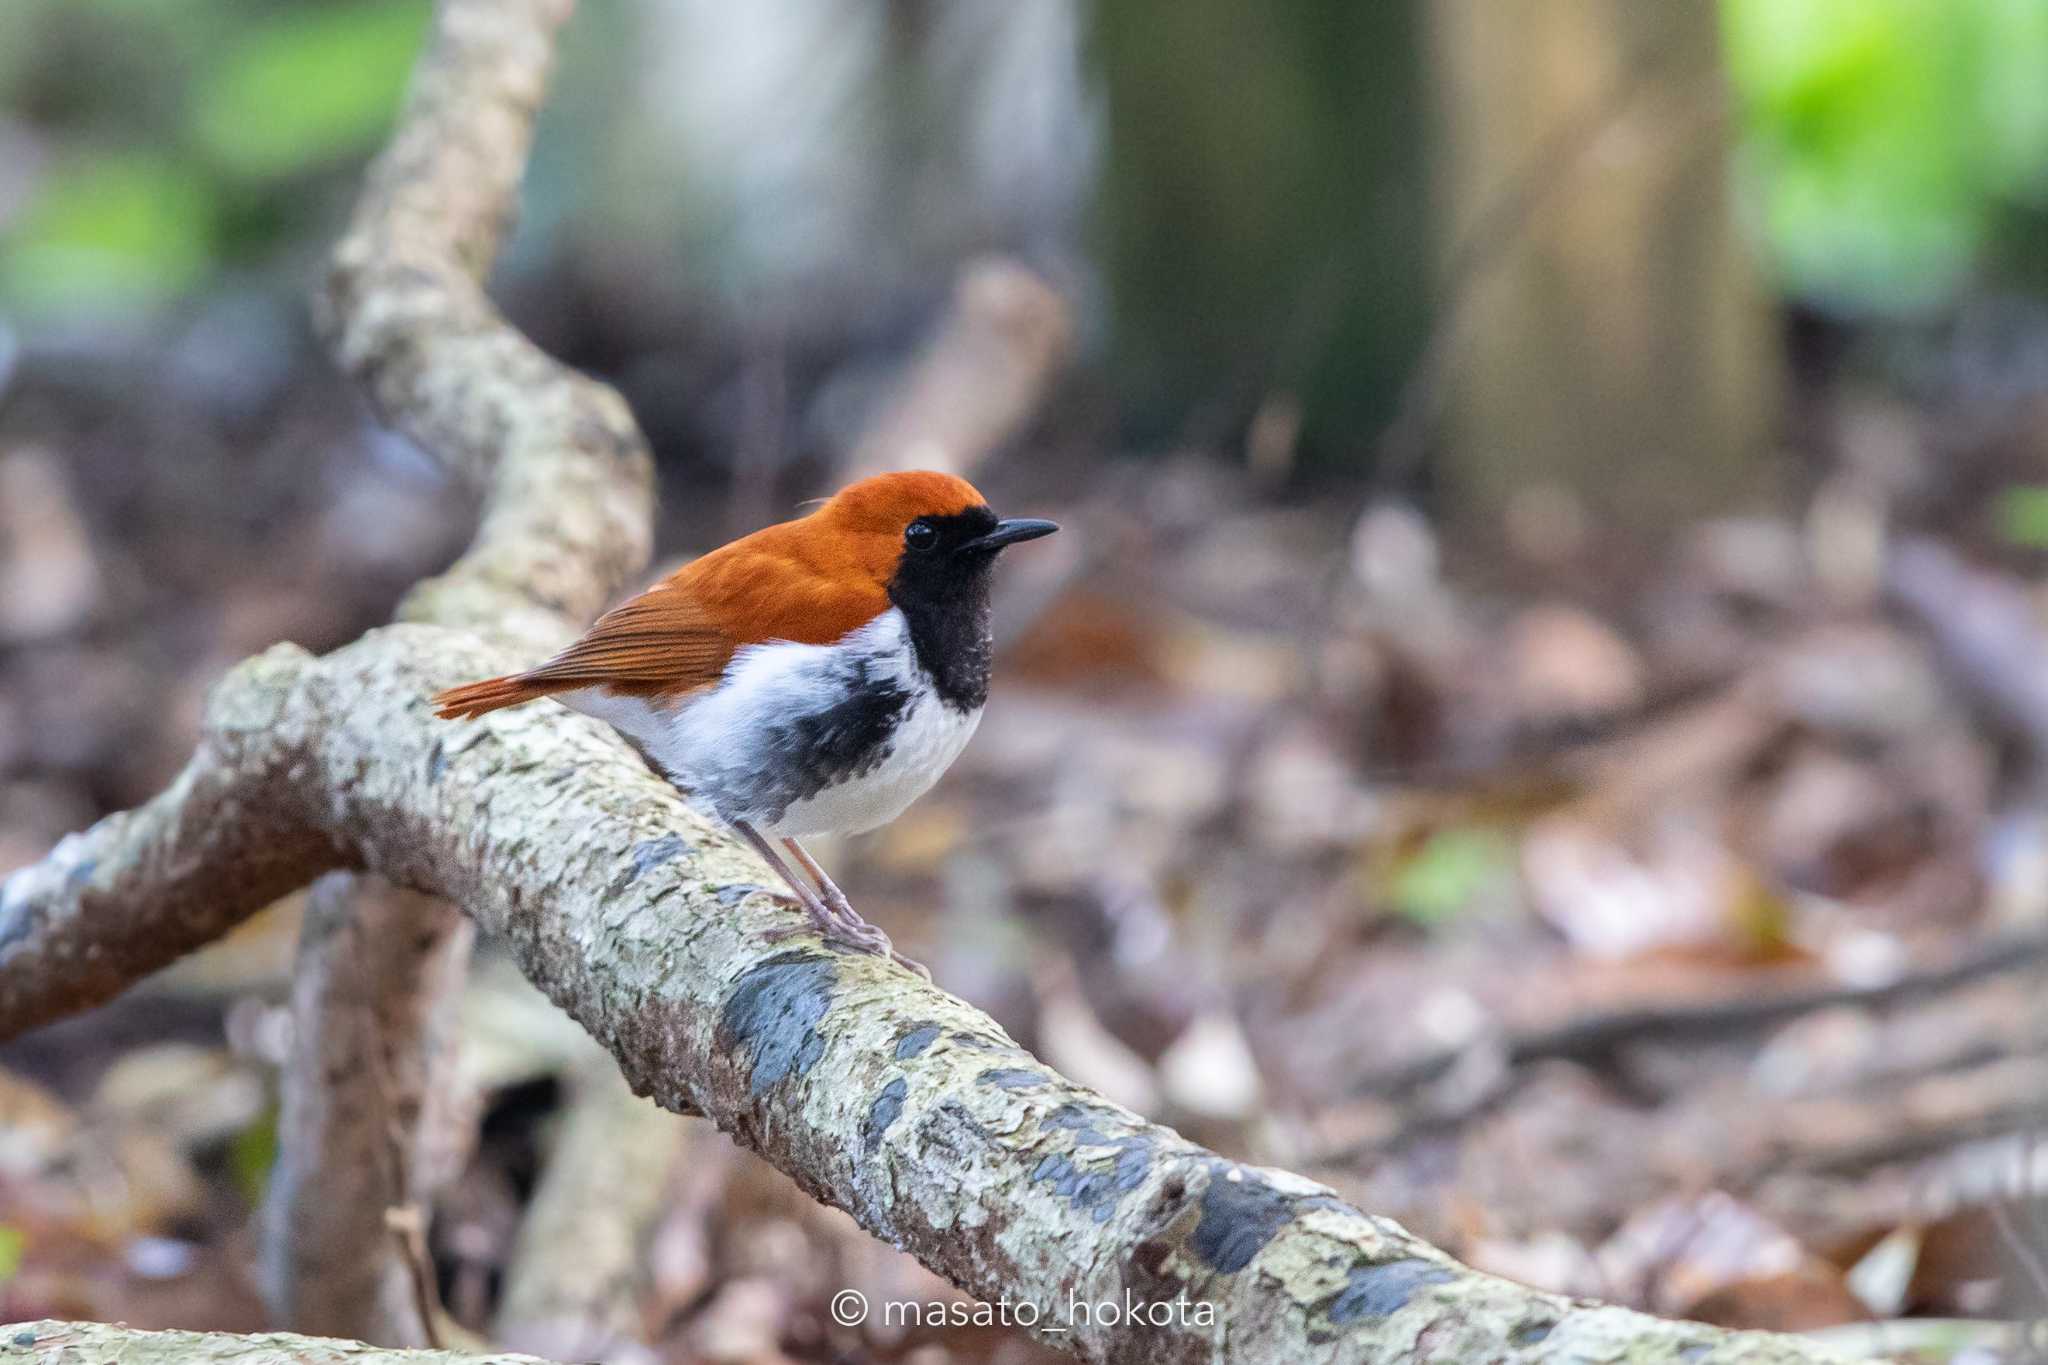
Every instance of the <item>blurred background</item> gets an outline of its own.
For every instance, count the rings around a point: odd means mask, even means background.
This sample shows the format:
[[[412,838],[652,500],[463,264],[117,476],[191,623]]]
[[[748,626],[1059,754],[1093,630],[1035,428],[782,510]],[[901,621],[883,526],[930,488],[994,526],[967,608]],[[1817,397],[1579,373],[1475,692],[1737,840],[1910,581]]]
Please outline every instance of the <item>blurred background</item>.
[[[569,29],[496,297],[547,349],[622,388],[656,448],[670,561],[793,511],[842,481],[965,281],[1024,269],[1054,291],[1035,343],[1066,357],[1048,394],[973,470],[998,507],[1059,517],[1069,532],[1004,568],[997,695],[972,749],[937,792],[883,832],[821,852],[868,916],[1058,1069],[1239,1158],[1302,1170],[1482,1266],[1527,1282],[1732,1325],[1828,1330],[1929,1359],[1997,1359],[1998,1335],[1957,1324],[2047,1312],[2048,1032],[2040,974],[2048,912],[2048,5],[2039,0],[1308,0],[627,2],[585,5]],[[460,551],[474,504],[369,414],[322,357],[305,304],[426,30],[426,0],[12,0],[0,8],[0,873],[166,784],[191,748],[204,691],[232,661],[282,638],[325,651],[386,618],[404,588]],[[269,1170],[297,906],[289,903],[111,1007],[0,1049],[0,1313],[246,1330],[261,1325],[248,1222]],[[953,1293],[710,1132],[676,1124],[631,1303],[636,1334],[666,1360],[1034,1360],[1039,1348],[1000,1333],[839,1329],[821,1311],[837,1287],[912,1299]],[[450,1313],[480,1331],[500,1309],[517,1227],[573,1096],[559,1024],[485,950],[471,989],[478,1123],[466,1168],[436,1200],[429,1244]]]

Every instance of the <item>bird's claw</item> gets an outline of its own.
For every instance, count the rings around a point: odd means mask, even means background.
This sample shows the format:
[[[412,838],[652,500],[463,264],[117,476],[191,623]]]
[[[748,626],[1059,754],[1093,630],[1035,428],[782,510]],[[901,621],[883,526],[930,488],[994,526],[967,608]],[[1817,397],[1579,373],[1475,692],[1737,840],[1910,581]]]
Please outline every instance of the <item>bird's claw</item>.
[[[827,899],[827,904],[837,920],[836,931],[828,931],[828,937],[834,937],[864,951],[888,957],[929,982],[932,973],[923,964],[895,949],[887,933],[859,916],[842,895]]]
[[[780,902],[805,910],[811,922],[809,927],[829,941],[842,944],[857,951],[888,957],[928,982],[932,979],[928,967],[895,949],[887,934],[855,912],[842,893],[812,899],[773,887],[762,887],[760,891]],[[767,930],[768,941],[779,941],[806,931],[800,928]]]

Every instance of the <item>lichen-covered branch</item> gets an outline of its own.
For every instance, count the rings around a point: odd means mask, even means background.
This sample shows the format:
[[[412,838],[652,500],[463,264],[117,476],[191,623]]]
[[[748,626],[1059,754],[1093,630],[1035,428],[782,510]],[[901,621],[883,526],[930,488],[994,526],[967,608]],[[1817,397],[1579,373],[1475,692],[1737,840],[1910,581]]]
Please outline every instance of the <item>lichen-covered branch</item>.
[[[642,438],[617,394],[549,359],[501,317],[483,293],[486,278],[510,224],[567,0],[444,0],[390,143],[373,168],[316,307],[332,352],[382,412],[450,472],[482,488],[486,509],[475,541],[453,569],[410,594],[400,619],[485,628],[540,655],[558,646],[646,565],[651,519],[651,466]],[[284,1074],[279,1163],[265,1210],[263,1259],[267,1294],[278,1324],[403,1346],[431,1342],[431,1277],[416,1239],[403,1240],[394,1228],[416,1225],[435,1190],[429,1102],[454,1096],[452,1052],[437,1040],[458,1006],[472,934],[466,919],[449,903],[339,877],[321,885],[298,958],[294,1058]]]
[[[455,1013],[474,930],[463,916],[442,914],[447,903],[364,878],[335,875],[316,884],[308,903],[294,984],[292,1050],[284,1074],[278,1159],[262,1215],[259,1271],[273,1320],[303,1331],[389,1343],[420,1343],[430,1340],[415,1278],[387,1221],[390,1210],[421,1209],[438,1178],[453,1174],[427,1158],[426,1148],[441,1137],[429,1114],[453,1094]]]
[[[1470,1271],[1416,1238],[1293,1175],[1239,1166],[1066,1081],[1015,1046],[987,1017],[880,958],[839,953],[804,931],[801,914],[754,892],[762,871],[599,726],[551,707],[522,708],[454,727],[431,719],[426,697],[448,683],[504,667],[506,651],[463,632],[400,624],[318,660],[281,645],[230,679],[215,706],[272,716],[271,743],[294,755],[319,837],[351,847],[371,871],[458,902],[511,949],[527,975],[611,1050],[634,1087],[672,1110],[699,1109],[800,1183],[978,1297],[1035,1319],[1050,1341],[1102,1361],[1351,1359],[1811,1361],[1829,1357],[1797,1338],[1731,1334],[1539,1293]],[[63,1012],[0,963],[0,992],[17,1003],[4,1026]],[[107,945],[151,932],[145,908],[94,922]],[[1130,1322],[1126,1304],[1148,1304],[1146,1321]]]
[[[586,624],[647,562],[651,547],[652,472],[645,441],[617,392],[558,363],[505,321],[484,293],[484,281],[514,213],[535,117],[545,94],[557,29],[573,9],[572,0],[441,0],[431,40],[390,143],[372,169],[316,311],[332,352],[383,415],[447,468],[485,490],[480,532],[455,569],[418,587],[401,610],[402,619],[467,625],[552,650],[565,627]]]
[[[260,657],[238,666],[217,689],[194,754],[172,786],[141,807],[112,815],[61,841],[46,857],[0,880],[0,1034],[12,1034],[108,1000],[145,975],[210,942],[261,906],[352,860],[347,847],[322,834],[306,803],[316,798],[296,776],[301,757],[276,741],[274,704],[287,680],[269,675],[277,667],[296,677],[296,667]]]
[[[223,1365],[550,1365],[536,1357],[498,1353],[479,1355],[450,1351],[389,1350],[344,1340],[278,1333],[251,1336],[179,1331],[143,1331],[116,1324],[55,1321],[41,1321],[0,1325],[0,1362],[12,1360],[42,1365],[201,1365],[216,1361]]]

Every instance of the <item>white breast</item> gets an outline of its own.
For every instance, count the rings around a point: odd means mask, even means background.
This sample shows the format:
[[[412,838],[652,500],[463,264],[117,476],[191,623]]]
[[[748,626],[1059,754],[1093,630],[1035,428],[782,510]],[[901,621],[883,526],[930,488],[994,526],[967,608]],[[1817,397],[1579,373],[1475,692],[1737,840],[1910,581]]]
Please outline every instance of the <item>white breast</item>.
[[[769,836],[864,832],[888,822],[931,787],[963,750],[978,724],[980,709],[962,710],[945,704],[917,660],[902,613],[893,608],[834,644],[824,646],[778,642],[747,647],[735,655],[719,685],[668,709],[590,689],[560,696],[567,705],[612,724],[635,741],[686,790],[727,820],[743,820]]]
[[[946,705],[928,687],[906,706],[887,748],[873,769],[862,775],[821,789],[815,795],[799,800],[763,830],[777,836],[868,832],[892,821],[933,786],[964,749],[979,722],[981,710],[962,711]]]

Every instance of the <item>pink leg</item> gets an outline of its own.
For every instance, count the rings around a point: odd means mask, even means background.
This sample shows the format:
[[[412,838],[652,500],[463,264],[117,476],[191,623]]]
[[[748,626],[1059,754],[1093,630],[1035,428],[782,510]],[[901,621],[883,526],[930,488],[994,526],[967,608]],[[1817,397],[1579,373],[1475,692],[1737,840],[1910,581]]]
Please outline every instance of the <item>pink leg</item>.
[[[742,822],[733,822],[733,826],[788,886],[791,894],[785,897],[804,909],[819,932],[828,937],[839,937],[839,920],[811,887],[800,879],[771,845],[750,826]]]
[[[863,920],[846,905],[843,894],[837,896],[840,905],[834,906],[795,873],[770,843],[748,824],[733,821],[733,826],[763,858],[791,890],[787,898],[803,908],[820,934],[827,939],[843,943],[860,951],[879,954],[885,953],[929,979],[929,973],[920,965],[895,952],[886,934]],[[815,869],[817,864],[806,855],[801,855],[807,866]]]
[[[894,949],[885,933],[860,917],[846,896],[822,867],[794,837],[785,837],[782,843],[808,876],[816,883],[826,905],[847,924],[877,936],[882,946],[896,961],[929,980],[930,972],[921,964]]]

